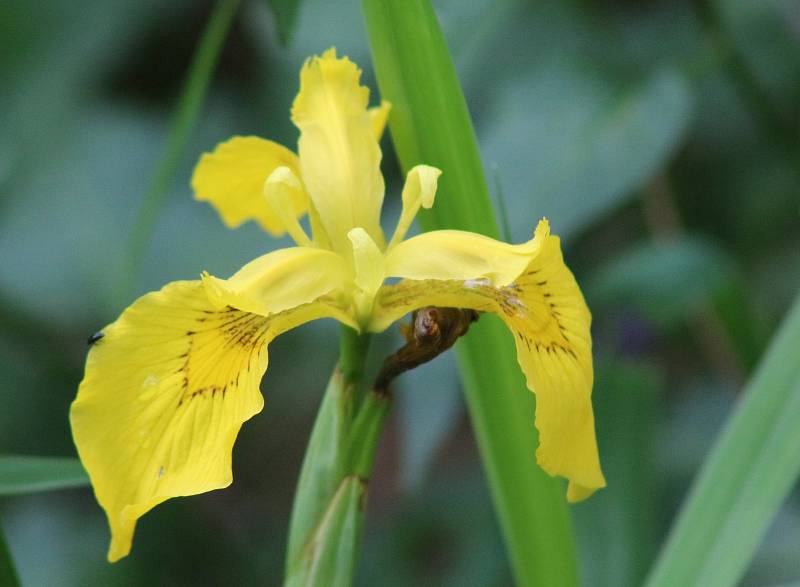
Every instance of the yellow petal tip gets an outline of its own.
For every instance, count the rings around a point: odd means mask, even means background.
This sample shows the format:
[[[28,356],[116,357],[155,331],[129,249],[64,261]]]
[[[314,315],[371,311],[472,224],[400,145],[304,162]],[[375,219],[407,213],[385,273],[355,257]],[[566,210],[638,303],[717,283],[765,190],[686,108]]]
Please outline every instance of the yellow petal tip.
[[[570,503],[577,503],[589,498],[596,491],[606,485],[604,484],[600,487],[585,487],[570,481],[567,490],[567,501]]]
[[[537,224],[534,234],[535,237],[545,238],[550,235],[550,225],[547,217],[543,217]]]

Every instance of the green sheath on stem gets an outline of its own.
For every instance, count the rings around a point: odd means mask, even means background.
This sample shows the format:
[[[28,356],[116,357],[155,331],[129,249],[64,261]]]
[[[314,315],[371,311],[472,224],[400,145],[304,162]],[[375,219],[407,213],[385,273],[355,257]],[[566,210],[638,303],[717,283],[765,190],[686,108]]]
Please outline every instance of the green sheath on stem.
[[[347,586],[351,584],[356,563],[370,476],[378,443],[389,406],[389,396],[371,390],[365,393],[359,391],[369,339],[344,326],[342,330],[340,363],[331,378],[317,416],[302,467],[291,518],[287,553],[285,586]]]
[[[404,171],[421,162],[443,170],[435,206],[419,215],[424,230],[451,228],[473,231],[497,238],[499,234],[485,182],[474,133],[461,89],[438,22],[429,0],[362,0],[381,97],[393,103],[389,123],[395,147]],[[574,541],[562,483],[549,477],[537,467],[534,456],[537,442],[534,426],[534,402],[518,367],[512,341],[500,321],[486,315],[456,347],[471,418],[518,585],[572,586],[578,584]]]

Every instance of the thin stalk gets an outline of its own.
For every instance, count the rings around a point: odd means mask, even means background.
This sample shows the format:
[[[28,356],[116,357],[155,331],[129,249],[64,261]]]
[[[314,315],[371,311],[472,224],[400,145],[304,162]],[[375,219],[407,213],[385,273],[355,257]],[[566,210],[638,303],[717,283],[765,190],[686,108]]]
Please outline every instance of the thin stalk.
[[[167,141],[166,148],[159,161],[152,181],[143,199],[131,231],[125,256],[121,264],[115,303],[124,302],[130,296],[159,213],[173,184],[190,136],[205,100],[212,75],[240,0],[220,0],[216,5],[203,33],[182,88]]]
[[[502,186],[502,181],[497,164],[493,164],[491,168],[495,191],[495,197],[500,218],[501,238],[509,243],[512,237],[511,232],[508,212],[505,200],[505,195]]]
[[[363,378],[365,361],[370,339],[368,334],[362,335],[351,328],[346,326],[342,326],[340,336],[340,356],[339,367],[346,382],[353,385],[359,384]]]
[[[498,238],[499,232],[482,169],[475,134],[453,64],[436,17],[429,0],[362,0],[377,78],[382,97],[391,102],[390,131],[402,167],[406,172],[415,164],[426,163],[443,169],[436,205],[418,216],[424,230],[451,228],[467,230]],[[517,365],[513,342],[501,322],[487,315],[470,329],[470,333],[456,346],[469,412],[518,586],[569,586],[578,584],[574,541],[562,483],[544,474],[535,464],[536,432],[534,426],[534,403]]]

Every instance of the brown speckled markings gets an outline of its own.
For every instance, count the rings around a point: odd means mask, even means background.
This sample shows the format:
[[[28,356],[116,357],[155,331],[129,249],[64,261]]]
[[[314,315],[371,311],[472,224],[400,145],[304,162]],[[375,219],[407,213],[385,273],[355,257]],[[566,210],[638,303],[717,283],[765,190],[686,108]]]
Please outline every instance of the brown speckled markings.
[[[181,357],[185,359],[178,371],[182,377],[181,384],[182,392],[178,401],[178,406],[196,398],[214,398],[218,393],[225,397],[226,393],[238,385],[241,372],[249,370],[252,353],[268,343],[269,319],[258,315],[244,312],[228,307],[218,312],[203,310],[201,316],[196,317],[197,329],[187,331],[188,349]],[[247,360],[247,365],[240,359],[238,369],[230,370],[221,380],[215,376],[214,383],[198,384],[204,379],[208,380],[209,369],[219,362],[212,359],[238,349],[249,351],[241,356]],[[203,355],[202,363],[197,360],[197,355]]]
[[[239,310],[230,306],[217,310],[197,308],[187,308],[181,309],[190,322],[190,330],[183,331],[187,349],[175,358],[182,359],[176,373],[180,380],[180,392],[177,398],[177,407],[186,407],[194,398],[213,398],[219,395],[224,397],[239,386],[241,376],[253,370],[267,346],[274,338],[286,330],[311,319],[333,316],[342,311],[336,307],[336,300],[324,298],[267,317]]]

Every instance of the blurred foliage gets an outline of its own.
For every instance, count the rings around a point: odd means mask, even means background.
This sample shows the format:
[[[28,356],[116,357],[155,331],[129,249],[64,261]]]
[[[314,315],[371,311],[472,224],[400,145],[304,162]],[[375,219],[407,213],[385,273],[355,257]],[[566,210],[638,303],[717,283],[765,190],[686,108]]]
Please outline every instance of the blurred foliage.
[[[300,3],[299,0],[266,0],[273,13],[278,34],[281,41],[284,45],[288,43],[294,28]]]
[[[724,587],[738,584],[745,573],[771,522],[800,477],[800,431],[796,424],[800,414],[800,364],[796,361],[800,340],[800,296],[798,296],[749,381],[736,408],[728,419],[693,484],[665,545],[661,550],[645,585],[650,587],[686,584]]]
[[[55,489],[85,486],[89,484],[89,480],[79,460],[73,458],[55,457],[21,456],[0,456],[0,495],[27,494]]]
[[[539,0],[535,2],[435,1],[470,103],[493,192],[502,192],[513,240],[527,239],[538,217],[547,214],[595,314],[597,427],[609,488],[573,510],[586,585],[637,585],[722,422],[800,285],[800,20],[794,0]],[[124,254],[132,221],[152,177],[184,75],[213,3],[23,0],[0,5],[0,362],[0,454],[74,456],[66,415],[81,376],[86,337],[114,318],[130,300],[114,299],[112,277]],[[108,536],[103,515],[87,489],[2,499],[0,513],[12,555],[24,585],[261,584],[281,575],[292,496],[313,417],[336,356],[336,326],[322,322],[282,336],[272,346],[265,412],[244,427],[234,455],[235,483],[225,491],[165,503],[142,520],[132,556],[112,567],[104,562]],[[511,579],[469,428],[465,421],[451,356],[399,380],[396,407],[378,459],[358,584],[509,585]],[[192,202],[187,180],[198,154],[233,134],[259,134],[293,146],[296,137],[287,116],[302,59],[333,44],[363,66],[372,85],[367,46],[358,1],[299,3],[292,34],[283,46],[278,31],[292,31],[291,18],[268,9],[291,2],[242,2],[172,191],[159,216],[135,289],[138,295],[176,279],[194,278],[203,270],[226,276],[257,255],[287,243],[269,240],[252,224],[229,232],[206,205]],[[799,580],[800,502],[796,490],[773,524],[742,585],[764,585]],[[389,141],[384,142],[388,223],[398,211],[399,175]],[[380,337],[371,352],[373,366],[399,341],[393,333]]]

